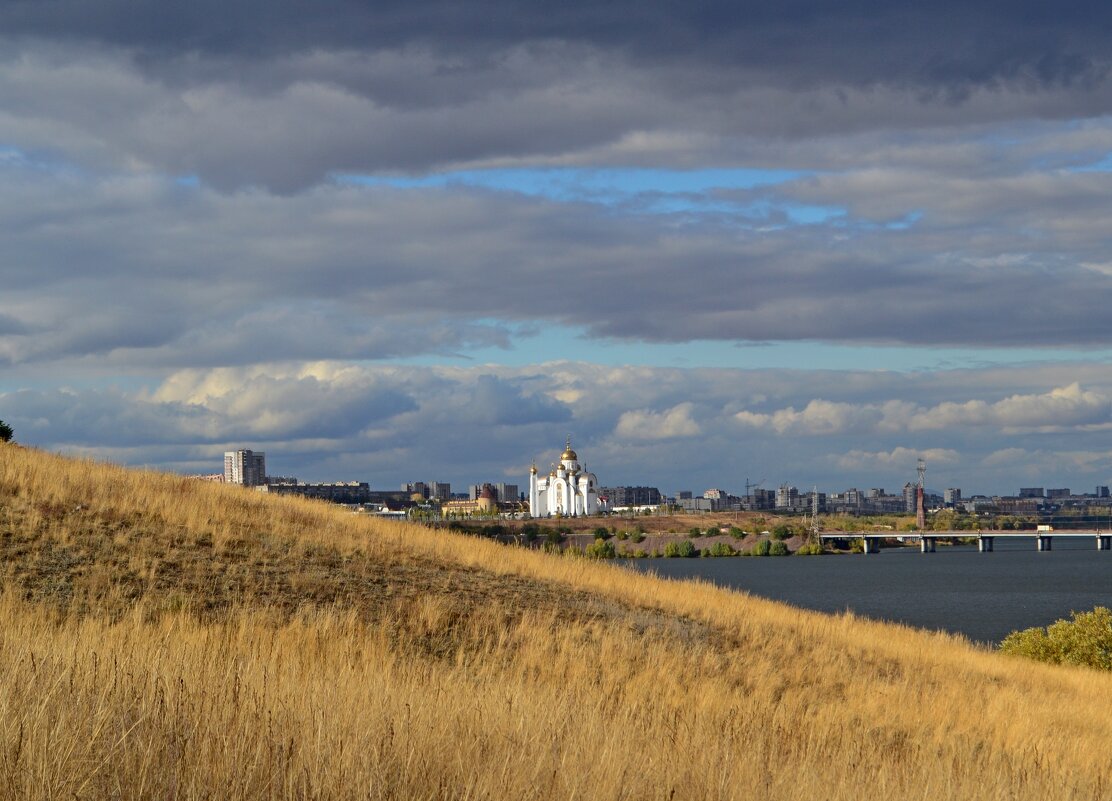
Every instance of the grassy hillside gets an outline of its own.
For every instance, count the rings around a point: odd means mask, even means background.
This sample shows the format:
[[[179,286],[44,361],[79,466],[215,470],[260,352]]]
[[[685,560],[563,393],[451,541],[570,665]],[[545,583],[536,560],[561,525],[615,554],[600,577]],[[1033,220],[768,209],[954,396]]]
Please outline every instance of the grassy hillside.
[[[1112,677],[1080,669],[1054,668],[974,649],[959,639],[843,617],[822,616],[698,584],[665,582],[604,564],[552,557],[425,529],[358,518],[324,505],[59,458],[28,449],[0,447],[0,798],[61,798],[860,799],[1104,799],[1112,786],[1112,716],[1106,712]]]

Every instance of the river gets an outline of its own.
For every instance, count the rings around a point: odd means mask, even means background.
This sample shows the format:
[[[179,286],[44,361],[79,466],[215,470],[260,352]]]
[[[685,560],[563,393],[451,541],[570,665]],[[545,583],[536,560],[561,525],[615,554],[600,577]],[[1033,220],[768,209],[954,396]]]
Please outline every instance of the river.
[[[1093,541],[1056,539],[1051,552],[1036,552],[1033,541],[1003,542],[998,539],[993,553],[978,553],[975,546],[939,547],[938,553],[921,554],[917,548],[891,548],[872,555],[847,554],[800,557],[665,559],[626,560],[631,569],[653,571],[666,578],[698,578],[809,609],[827,612],[851,610],[859,615],[931,629],[961,633],[976,641],[997,643],[1015,629],[1046,625],[1069,615],[1072,610],[1085,611],[1099,605],[1112,607],[1112,552],[1097,552]]]

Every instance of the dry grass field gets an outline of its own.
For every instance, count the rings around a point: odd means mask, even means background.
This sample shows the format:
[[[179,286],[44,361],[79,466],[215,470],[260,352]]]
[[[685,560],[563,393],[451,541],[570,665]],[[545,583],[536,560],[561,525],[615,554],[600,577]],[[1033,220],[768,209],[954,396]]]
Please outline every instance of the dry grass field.
[[[0,798],[85,799],[1106,799],[1112,796],[1112,676],[1082,669],[1055,668],[976,649],[960,639],[855,619],[814,614],[700,584],[667,582],[587,560],[554,557],[476,539],[362,518],[320,504],[78,461],[0,444]]]

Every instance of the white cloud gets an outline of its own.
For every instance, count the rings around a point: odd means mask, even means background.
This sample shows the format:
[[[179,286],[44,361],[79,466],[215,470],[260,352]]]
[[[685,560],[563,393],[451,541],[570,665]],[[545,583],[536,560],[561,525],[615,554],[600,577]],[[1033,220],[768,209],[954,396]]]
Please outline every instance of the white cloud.
[[[792,406],[767,414],[757,414],[745,410],[735,413],[734,419],[741,424],[757,428],[770,428],[779,434],[797,434],[814,435],[837,434],[858,428],[870,427],[879,421],[880,415],[877,409],[870,405],[858,405],[817,399],[811,401],[802,409],[798,411]]]
[[[981,460],[981,464],[987,467],[1011,466],[1021,462],[1029,458],[1028,452],[1024,448],[1010,447],[996,450],[986,456]]]
[[[695,437],[702,433],[700,426],[692,417],[693,404],[686,401],[662,412],[654,412],[647,410],[633,410],[622,413],[615,429],[615,434],[620,438],[634,440],[662,440],[686,437]]]
[[[1070,475],[1085,474],[1100,476],[1103,483],[1109,480],[1105,477],[1112,473],[1112,451],[1074,450],[1053,451],[1040,449],[1031,450],[1023,448],[1005,448],[988,454],[980,461],[983,466],[991,468],[1008,467],[1022,469],[1027,475],[1036,476]],[[1075,486],[1076,491],[1091,491],[1092,488],[1079,488]]]
[[[852,404],[818,399],[810,401],[800,412],[791,406],[767,413],[759,413],[743,410],[734,414],[735,421],[750,427],[771,429],[778,434],[835,435],[851,431],[924,432],[964,428],[989,427],[1005,432],[1028,430],[1052,432],[1070,428],[1090,429],[1112,424],[1112,403],[1108,394],[1084,389],[1077,382],[1039,394],[1015,394],[995,402],[977,399],[962,401],[945,401],[926,407],[904,400]]]
[[[912,474],[916,469],[918,459],[923,458],[928,466],[939,464],[953,464],[960,461],[961,455],[958,451],[950,449],[932,448],[921,450],[903,447],[897,447],[889,451],[872,452],[860,450],[853,450],[836,457],[836,463],[841,469],[857,471],[862,470],[881,470],[898,472],[900,474]]]

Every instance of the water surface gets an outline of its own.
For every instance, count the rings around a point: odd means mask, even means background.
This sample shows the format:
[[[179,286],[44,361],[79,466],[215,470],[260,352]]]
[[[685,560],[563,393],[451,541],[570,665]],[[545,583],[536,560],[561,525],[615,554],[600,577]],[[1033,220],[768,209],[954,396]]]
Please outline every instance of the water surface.
[[[963,634],[976,641],[998,642],[1013,630],[1047,624],[1099,605],[1112,607],[1112,552],[1097,552],[1093,541],[1055,539],[1052,552],[1036,552],[1033,541],[1004,542],[997,538],[994,553],[978,553],[975,546],[943,547],[933,554],[921,554],[917,548],[893,548],[869,555],[842,554],[807,557],[664,559],[626,560],[633,569],[654,571],[667,578],[702,578],[726,587],[742,589],[757,595],[824,612],[852,611],[863,616]]]

